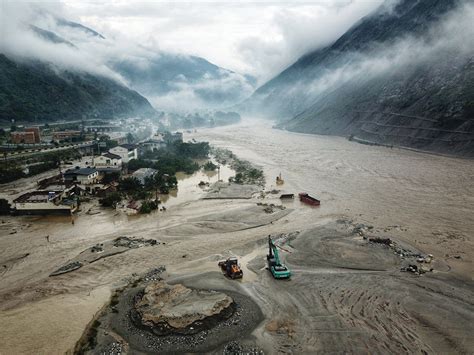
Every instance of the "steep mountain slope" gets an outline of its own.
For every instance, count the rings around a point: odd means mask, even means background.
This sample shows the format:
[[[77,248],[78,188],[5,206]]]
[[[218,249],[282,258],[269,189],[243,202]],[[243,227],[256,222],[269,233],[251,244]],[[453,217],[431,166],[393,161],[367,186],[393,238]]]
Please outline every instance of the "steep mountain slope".
[[[285,121],[280,126],[294,131],[328,134],[351,135],[375,142],[465,154],[474,154],[474,67],[473,60],[474,48],[463,42],[469,41],[470,7],[466,7],[467,2],[452,0],[402,0],[393,8],[383,7],[356,24],[331,46],[307,54],[279,75],[256,91],[252,98],[241,105],[246,109]]]
[[[110,64],[113,69],[120,74],[129,82],[131,87],[135,89],[161,107],[167,102],[160,99],[164,97],[171,97],[167,101],[174,99],[186,98],[189,105],[193,104],[205,107],[223,107],[234,104],[248,97],[254,89],[255,79],[248,76],[244,76],[226,69],[219,67],[200,57],[165,53],[151,54],[147,57],[133,57],[111,60]],[[181,106],[181,103],[176,103],[176,106]]]
[[[0,121],[9,122],[14,119],[18,122],[68,120],[87,118],[110,118],[140,115],[154,115],[156,112],[144,97],[111,79],[84,73],[60,70],[52,65],[42,62],[30,60],[24,61],[13,60],[0,53]]]

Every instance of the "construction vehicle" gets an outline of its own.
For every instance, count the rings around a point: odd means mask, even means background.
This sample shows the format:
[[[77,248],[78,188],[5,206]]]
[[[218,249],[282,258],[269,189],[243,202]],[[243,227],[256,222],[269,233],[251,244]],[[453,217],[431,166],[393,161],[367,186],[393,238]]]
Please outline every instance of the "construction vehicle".
[[[285,279],[290,278],[291,272],[286,265],[282,264],[280,260],[279,255],[278,249],[271,238],[271,236],[268,236],[269,252],[267,256],[268,268],[274,278],[279,279]]]
[[[225,275],[226,275],[232,279],[238,279],[243,277],[243,272],[240,267],[237,257],[230,257],[225,260],[222,260],[218,262],[218,266],[221,267],[221,268]]]

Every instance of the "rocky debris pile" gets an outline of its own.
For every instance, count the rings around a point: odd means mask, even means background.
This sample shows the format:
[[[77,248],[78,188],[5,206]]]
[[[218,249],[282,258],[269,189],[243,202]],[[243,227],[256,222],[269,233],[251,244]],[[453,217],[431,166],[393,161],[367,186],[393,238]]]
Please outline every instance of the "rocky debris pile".
[[[364,237],[364,239],[367,239],[366,235],[369,231],[373,230],[374,227],[370,225],[366,225],[361,223],[355,225],[352,231],[353,234],[357,234],[360,236]],[[338,220],[338,223],[346,223],[349,221],[342,220]]]
[[[400,271],[405,272],[410,272],[419,275],[423,274],[427,272],[432,272],[433,270],[433,268],[431,267],[427,267],[424,265],[419,266],[414,264],[408,264],[410,265],[401,268]]]
[[[125,236],[121,236],[117,238],[116,238],[113,242],[114,247],[124,247],[132,249],[139,248],[145,246],[151,245],[152,246],[158,244],[158,241],[154,239],[132,238],[130,238]]]
[[[124,353],[124,345],[120,342],[113,342],[109,344],[99,353],[102,355],[120,355]]]
[[[273,213],[277,210],[284,210],[287,208],[284,206],[280,205],[276,205],[272,203],[270,204],[258,202],[257,205],[259,206],[263,206],[264,208],[264,212],[269,214]]]
[[[374,238],[369,238],[369,241],[373,243],[377,243],[387,245],[389,246],[392,245],[392,240],[389,238],[384,238],[376,237]]]
[[[50,276],[55,276],[74,271],[82,267],[83,265],[81,262],[77,261],[75,261],[61,267],[49,275]]]
[[[386,246],[392,250],[394,254],[398,255],[402,259],[407,259],[412,262],[403,266],[399,271],[409,272],[420,275],[429,272],[433,271],[433,267],[425,265],[430,264],[433,259],[433,255],[429,254],[427,255],[423,255],[418,251],[414,251],[401,246],[390,238],[372,237],[368,237],[364,236],[364,239],[368,239],[370,243],[377,244],[381,244]],[[423,265],[417,265],[413,263],[414,259],[415,261]],[[359,229],[357,233],[361,233]]]
[[[193,333],[194,328],[193,325],[199,325],[205,320],[211,317],[219,315],[225,311],[230,309],[234,302],[231,297],[221,292],[192,289],[188,288],[181,284],[173,285],[169,285],[162,281],[152,282],[146,286],[141,296],[136,299],[135,308],[143,325],[150,327],[159,332],[165,334],[170,332],[181,333]],[[233,311],[227,313],[231,316]]]
[[[99,253],[104,251],[103,247],[103,243],[99,243],[92,247],[90,249],[91,252],[95,252]]]
[[[162,279],[161,274],[166,271],[166,267],[164,266],[159,266],[159,267],[152,269],[145,274],[142,278],[142,280],[146,282],[157,281],[161,281]]]
[[[410,264],[401,268],[400,271],[409,272],[420,275],[421,274],[423,274],[427,272],[431,272],[434,270],[432,266],[431,267],[431,263],[434,258],[432,254],[428,254],[427,256],[422,257],[418,257],[416,261],[417,261],[418,265],[414,264]]]
[[[264,354],[263,350],[262,350],[257,347],[253,347],[245,346],[240,343],[236,341],[233,341],[226,344],[223,350],[223,355],[262,355]]]

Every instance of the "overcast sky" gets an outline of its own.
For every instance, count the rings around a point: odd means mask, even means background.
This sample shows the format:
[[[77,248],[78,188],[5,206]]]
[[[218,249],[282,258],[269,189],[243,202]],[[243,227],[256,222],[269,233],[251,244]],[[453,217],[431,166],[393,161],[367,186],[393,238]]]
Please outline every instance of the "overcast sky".
[[[108,38],[120,37],[154,49],[195,55],[203,57],[218,65],[241,73],[255,75],[261,82],[270,78],[289,65],[300,56],[308,51],[332,42],[358,20],[379,6],[384,0],[330,0],[308,1],[172,1],[84,1],[66,0],[59,4],[48,4],[49,8],[54,8],[66,16],[98,31]]]

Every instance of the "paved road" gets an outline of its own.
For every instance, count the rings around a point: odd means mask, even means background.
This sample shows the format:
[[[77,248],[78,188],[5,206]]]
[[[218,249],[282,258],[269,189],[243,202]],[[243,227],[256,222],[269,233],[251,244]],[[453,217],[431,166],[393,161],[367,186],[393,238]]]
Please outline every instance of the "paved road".
[[[40,154],[55,152],[67,150],[74,149],[82,148],[92,146],[97,143],[93,141],[84,142],[75,144],[71,144],[58,147],[40,148],[18,151],[10,152],[3,156],[3,160],[11,160],[15,159],[28,157]]]

